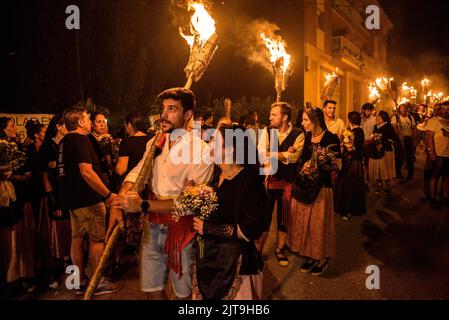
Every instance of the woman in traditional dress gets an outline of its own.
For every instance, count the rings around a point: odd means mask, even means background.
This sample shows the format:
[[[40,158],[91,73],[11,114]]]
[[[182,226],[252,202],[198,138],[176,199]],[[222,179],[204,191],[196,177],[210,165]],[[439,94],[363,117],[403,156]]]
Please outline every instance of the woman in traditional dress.
[[[384,195],[389,195],[391,190],[391,179],[396,175],[395,162],[395,155],[394,146],[398,141],[398,137],[393,127],[390,122],[390,118],[387,112],[383,111],[380,111],[376,119],[377,123],[373,131],[373,135],[378,135],[381,141],[375,142],[377,146],[371,153],[369,161],[369,177],[371,181],[376,181],[376,185],[375,194],[380,194],[382,189],[382,185],[384,182]],[[378,150],[382,150],[385,152],[378,155]]]
[[[366,213],[365,194],[365,184],[363,162],[364,130],[361,127],[361,115],[357,112],[353,111],[348,114],[350,131],[343,132],[344,140],[342,146],[343,150],[342,155],[342,170],[338,173],[335,202],[335,212],[340,214],[343,220],[349,220],[352,215],[359,216]]]
[[[291,250],[307,258],[301,269],[305,273],[310,272],[314,275],[321,275],[328,267],[329,259],[335,256],[335,236],[334,205],[331,176],[332,172],[339,170],[335,160],[332,165],[318,166],[318,177],[313,186],[303,184],[305,180],[295,180],[292,193],[288,227],[287,244]],[[302,124],[306,133],[304,148],[301,158],[302,170],[306,173],[314,171],[310,161],[317,148],[326,148],[334,153],[336,158],[340,158],[340,142],[338,136],[328,131],[322,110],[318,108],[309,108],[303,115]]]
[[[193,277],[193,299],[226,299],[245,300],[262,298],[262,274],[263,262],[260,252],[256,249],[255,242],[261,235],[263,228],[262,221],[266,196],[263,184],[258,174],[257,166],[247,166],[248,160],[248,150],[254,150],[254,155],[257,159],[255,145],[251,149],[248,145],[253,142],[246,138],[245,145],[244,160],[238,159],[236,140],[234,136],[233,141],[225,140],[222,149],[227,161],[219,161],[218,166],[221,170],[218,183],[217,195],[219,208],[205,221],[194,217],[194,229],[204,237],[204,258],[200,257],[198,249],[196,264]],[[224,126],[220,128],[218,136],[225,137],[225,130],[236,130],[230,126]],[[216,138],[216,150],[224,139]]]
[[[26,286],[28,285],[24,282],[34,277],[34,218],[30,199],[26,194],[26,189],[20,186],[19,180],[27,181],[29,175],[19,175],[13,168],[18,165],[20,159],[24,161],[25,157],[23,153],[14,151],[18,147],[13,147],[13,144],[4,139],[0,139],[0,230],[0,285],[8,285],[18,280],[25,281],[21,283]],[[7,134],[8,139],[12,137],[12,135]]]

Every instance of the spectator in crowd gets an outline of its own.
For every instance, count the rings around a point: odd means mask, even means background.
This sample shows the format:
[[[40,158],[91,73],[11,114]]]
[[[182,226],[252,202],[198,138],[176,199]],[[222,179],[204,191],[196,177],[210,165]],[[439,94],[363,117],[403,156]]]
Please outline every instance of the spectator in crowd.
[[[361,127],[363,129],[364,133],[365,140],[368,141],[372,134],[375,126],[376,124],[376,116],[373,115],[374,105],[370,103],[366,103],[362,106],[362,110],[361,115],[362,116]]]
[[[92,142],[100,162],[103,177],[102,178],[106,183],[107,186],[112,190],[116,190],[115,182],[113,172],[115,162],[114,153],[113,155],[114,142],[112,137],[109,133],[109,131],[106,114],[102,112],[94,112],[90,115],[90,119],[92,124],[92,128],[91,132],[88,136]]]
[[[62,114],[57,114],[50,120],[45,137],[39,152],[39,170],[41,186],[38,187],[45,192],[40,205],[39,216],[37,227],[37,254],[42,260],[45,273],[45,279],[51,288],[55,288],[59,286],[59,279],[65,271],[65,266],[69,265],[70,261],[71,230],[70,227],[70,215],[69,211],[63,204],[57,165],[59,143],[67,132]]]
[[[331,133],[337,134],[340,140],[341,140],[344,129],[345,131],[346,126],[343,120],[339,118],[337,118],[335,114],[336,112],[336,108],[337,102],[333,100],[327,100],[324,102],[324,106],[323,108],[326,125],[328,129]]]
[[[8,117],[0,117],[0,139],[4,139],[8,141],[17,141],[17,128],[15,124],[14,120]]]
[[[413,180],[414,170],[414,156],[413,137],[415,133],[416,123],[414,119],[407,111],[407,104],[401,104],[399,107],[399,114],[395,114],[391,119],[391,123],[395,130],[399,138],[401,146],[407,167],[408,174],[406,180]],[[402,164],[400,164],[397,168],[396,166],[397,178],[402,178]]]
[[[81,285],[77,293],[82,294],[86,289],[88,281],[85,271],[84,237],[87,236],[89,240],[89,257],[90,265],[94,271],[98,264],[104,249],[106,205],[110,205],[117,195],[110,191],[102,179],[102,172],[99,159],[92,143],[88,136],[91,131],[91,122],[85,106],[79,105],[68,109],[64,113],[64,122],[68,132],[61,141],[59,145],[58,165],[59,173],[62,183],[65,204],[71,212],[71,227],[72,231],[71,254],[72,262],[79,268]],[[95,293],[97,295],[115,292],[120,289],[107,281],[103,278]]]
[[[204,113],[203,117],[204,123],[203,121],[204,130],[212,129],[214,128],[213,124],[214,118],[212,113],[211,112],[208,112]]]
[[[449,101],[445,101],[441,106],[441,108],[437,115],[428,121],[426,126],[427,134],[427,143],[429,147],[432,164],[432,178],[430,182],[431,203],[432,207],[438,209],[442,207],[440,205],[449,206],[449,127]],[[440,179],[443,191],[441,199],[437,199],[438,190],[437,186]]]
[[[139,162],[142,158],[146,148],[146,146],[150,138],[146,133],[149,124],[146,117],[142,114],[138,113],[132,113],[127,116],[125,120],[126,131],[128,136],[121,141],[119,148],[119,155],[115,170],[116,173],[119,177],[120,186],[127,175]],[[122,274],[122,269],[120,266],[120,262],[125,249],[128,247],[135,254],[137,254],[137,249],[140,242],[142,228],[140,222],[140,212],[134,213],[128,212],[126,216],[127,221],[126,238],[121,242],[116,251],[115,262],[113,270],[112,278],[115,278]]]

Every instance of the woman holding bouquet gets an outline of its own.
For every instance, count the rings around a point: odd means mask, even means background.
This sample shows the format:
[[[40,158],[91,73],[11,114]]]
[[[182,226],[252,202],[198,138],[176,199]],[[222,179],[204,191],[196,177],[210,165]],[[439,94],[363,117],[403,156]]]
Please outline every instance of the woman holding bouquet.
[[[217,138],[217,144],[223,143],[222,153],[228,161],[216,161],[222,173],[219,177],[217,194],[218,202],[218,209],[205,221],[194,217],[194,229],[204,238],[204,257],[200,256],[197,249],[197,257],[196,270],[193,277],[193,297],[197,299],[261,299],[263,261],[260,253],[256,249],[254,241],[260,237],[263,229],[262,221],[266,196],[264,187],[258,175],[257,166],[253,168],[247,165],[249,157],[248,150],[256,150],[248,145],[253,142],[246,138],[244,145],[244,159],[237,159],[236,146],[236,138],[228,139],[223,142],[225,135],[225,130],[232,130],[236,128],[229,126],[224,126],[219,129],[221,138]],[[217,152],[215,154],[217,160]]]
[[[390,118],[387,112],[384,111],[380,111],[376,118],[377,122],[373,132],[374,140],[375,140],[371,146],[369,165],[369,179],[372,181],[376,181],[376,186],[375,193],[378,195],[381,191],[383,181],[385,185],[384,195],[389,195],[391,187],[391,180],[395,175],[395,160],[394,143],[398,141],[398,137],[390,122]]]
[[[340,157],[340,142],[338,136],[328,131],[322,110],[315,107],[304,112],[302,124],[306,132],[304,148],[301,158],[302,169],[298,174],[293,184],[289,221],[287,244],[292,250],[307,258],[300,270],[305,273],[310,272],[314,275],[321,275],[328,267],[328,260],[335,255],[335,233],[334,210],[331,173],[337,170],[336,159]]]
[[[353,111],[348,114],[349,125],[350,131],[346,130],[343,134],[344,139],[342,146],[343,151],[342,154],[343,163],[342,168],[338,175],[335,202],[335,212],[340,214],[344,220],[349,220],[352,215],[361,215],[366,213],[365,194],[365,184],[363,164],[364,131],[361,127],[361,115],[357,112]]]
[[[32,214],[31,203],[28,198],[24,196],[25,192],[25,188],[16,188],[17,184],[13,180],[15,173],[13,172],[23,165],[26,159],[25,154],[21,152],[15,143],[0,139],[0,287],[7,286],[20,278],[25,285],[25,280],[34,277],[34,220]]]

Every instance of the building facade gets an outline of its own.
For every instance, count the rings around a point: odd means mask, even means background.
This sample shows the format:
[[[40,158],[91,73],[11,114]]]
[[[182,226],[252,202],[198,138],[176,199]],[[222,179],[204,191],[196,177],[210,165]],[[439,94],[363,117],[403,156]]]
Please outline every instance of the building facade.
[[[347,112],[355,110],[359,111],[362,104],[368,101],[368,83],[386,72],[387,48],[387,42],[389,31],[394,27],[376,0],[313,0],[305,2],[305,25],[304,102],[309,102],[314,106],[322,106],[321,95],[325,82],[325,75],[335,72],[340,77],[340,82],[336,89],[332,98],[337,101],[337,115],[346,121]],[[377,5],[380,10],[380,29],[369,30],[365,25],[365,21],[368,15],[365,13],[366,7],[373,4]]]

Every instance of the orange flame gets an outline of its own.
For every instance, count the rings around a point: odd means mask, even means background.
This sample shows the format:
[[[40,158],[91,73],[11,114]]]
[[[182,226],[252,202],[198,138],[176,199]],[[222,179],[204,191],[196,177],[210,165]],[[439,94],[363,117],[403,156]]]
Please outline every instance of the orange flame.
[[[277,37],[277,39],[273,38],[266,37],[264,33],[261,33],[260,36],[264,41],[267,48],[269,49],[270,53],[270,60],[273,65],[277,60],[283,58],[283,65],[282,67],[284,75],[286,73],[290,64],[291,59],[291,55],[289,55],[286,51],[286,44],[284,40],[283,41],[281,37]]]
[[[430,81],[426,78],[422,80],[421,83],[422,87],[428,87],[430,83]]]
[[[377,78],[375,81],[376,85],[378,86],[380,90],[384,91],[388,89],[388,85],[390,81],[392,81],[395,79],[391,78],[389,79],[385,77],[380,77],[382,78]]]
[[[408,86],[406,81],[402,85],[401,91],[403,98],[402,97],[403,101],[405,98],[405,102],[412,102],[410,101],[416,99],[417,95],[417,90],[412,86]]]
[[[368,87],[369,91],[369,99],[372,101],[380,99],[380,94],[377,87],[375,83],[370,83]]]
[[[207,42],[211,36],[215,33],[216,29],[215,25],[215,21],[210,15],[205,8],[204,5],[196,2],[189,2],[188,9],[189,11],[193,9],[194,13],[191,19],[190,30],[192,35],[186,35],[180,30],[181,36],[186,40],[190,47],[192,47],[197,36],[201,45]]]
[[[326,74],[325,77],[326,81],[325,82],[325,86],[329,84],[332,80],[333,79],[337,77],[338,77],[336,73],[340,69],[336,68],[336,71],[331,74]]]

